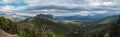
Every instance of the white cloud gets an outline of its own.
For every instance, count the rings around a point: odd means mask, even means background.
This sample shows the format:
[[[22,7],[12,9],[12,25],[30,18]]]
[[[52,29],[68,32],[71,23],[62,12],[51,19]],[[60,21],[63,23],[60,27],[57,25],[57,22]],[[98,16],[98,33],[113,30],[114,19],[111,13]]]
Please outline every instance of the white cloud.
[[[15,7],[15,10],[18,11],[22,11],[26,9],[27,8],[29,7],[25,6],[18,6],[20,7]]]
[[[81,11],[78,13],[82,16],[87,16],[91,15],[91,12],[85,11]]]
[[[111,6],[116,4],[113,2],[102,2],[102,4],[106,6]]]
[[[41,1],[43,0],[24,0],[24,3],[25,1],[28,5],[29,6],[34,6],[42,4]]]
[[[22,0],[1,0],[0,3],[1,4],[5,5],[6,4],[11,4],[12,2],[12,4],[16,3],[20,3],[21,1],[25,2]]]
[[[74,3],[78,3],[73,0],[24,0],[27,4],[28,2],[28,6],[39,6],[52,5],[64,6],[71,7],[78,7],[83,5],[81,4],[76,4]]]
[[[16,9],[15,8],[14,6],[5,5],[7,6],[2,6],[0,7],[0,11],[5,12],[10,12]]]
[[[1,2],[6,3],[11,3],[13,1],[9,0],[4,0]]]
[[[99,14],[104,14],[109,12],[107,11],[93,11],[94,13]]]
[[[58,15],[56,16],[69,14],[68,16],[73,15],[80,14],[78,15],[85,16],[97,14],[102,14],[109,13],[107,11],[113,10],[117,10],[115,11],[120,10],[120,6],[118,5],[119,1],[117,0],[112,1],[110,0],[107,1],[103,0],[83,0],[85,1],[77,0],[21,0],[24,2],[28,4],[28,6],[22,7],[24,6],[17,7],[6,5],[7,6],[2,6],[0,7],[0,11],[6,12],[15,11],[22,11],[23,9],[23,13],[25,9],[28,8],[28,9],[31,8],[35,7],[37,8],[43,6],[47,6],[48,8],[49,5],[58,6],[65,8],[68,8],[66,9],[58,9],[53,7],[53,9],[48,9],[34,10],[29,10],[27,11],[34,12],[58,12],[56,13],[49,13],[51,14]],[[0,3],[5,4],[14,3],[12,2],[22,1],[20,0],[4,0],[1,2]],[[65,13],[58,13],[61,12],[68,12],[64,14]],[[36,7],[37,5],[39,7]],[[81,3],[83,4],[80,4]],[[30,7],[31,6],[33,7]],[[82,9],[83,8],[85,9]]]
[[[78,12],[72,13],[76,15],[77,13],[77,15],[86,16],[93,16],[97,14],[104,14],[108,12],[106,11],[82,11]]]
[[[112,2],[114,1],[110,1],[98,0],[86,0],[87,3],[88,1],[87,5],[95,7],[96,6],[113,6],[117,4],[118,3]]]
[[[2,0],[1,3],[4,4],[8,4],[14,2],[16,0]]]

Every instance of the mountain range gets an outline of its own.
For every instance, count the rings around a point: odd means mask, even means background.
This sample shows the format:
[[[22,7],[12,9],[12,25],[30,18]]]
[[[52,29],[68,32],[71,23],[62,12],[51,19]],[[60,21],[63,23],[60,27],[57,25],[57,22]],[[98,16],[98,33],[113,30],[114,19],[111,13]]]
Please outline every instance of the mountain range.
[[[54,17],[54,16],[49,14],[43,15],[44,14],[40,14],[34,17],[30,17],[16,22],[14,21],[10,21],[12,20],[2,17],[0,17],[0,28],[4,30],[6,32],[12,34],[16,34],[20,37],[107,37],[111,36],[110,34],[115,34],[114,29],[117,33],[118,32],[118,34],[116,36],[119,36],[119,33],[120,32],[115,30],[116,25],[115,27],[116,23],[118,28],[119,26],[119,19],[120,15],[116,15],[107,17],[108,16],[104,17],[106,16],[102,17],[98,17],[102,19],[100,19],[94,22],[90,22],[80,21],[70,21],[72,20],[76,20],[76,19],[71,19],[74,17],[70,18],[72,17],[68,18],[69,19],[71,20],[66,20],[62,21],[62,19],[59,20]],[[87,19],[83,19],[84,18],[79,16],[78,17],[78,18],[82,18],[82,19],[78,19],[77,20],[91,20],[90,17],[84,17]],[[97,19],[99,18],[95,18],[95,15],[94,18],[94,19]],[[113,35],[113,37],[115,36],[116,35]],[[91,17],[92,19],[93,18],[94,17]],[[93,19],[92,20],[95,21]],[[112,29],[113,27],[113,31]],[[58,22],[55,22],[56,21]],[[115,21],[117,22],[114,22]],[[111,29],[108,29],[109,28]]]

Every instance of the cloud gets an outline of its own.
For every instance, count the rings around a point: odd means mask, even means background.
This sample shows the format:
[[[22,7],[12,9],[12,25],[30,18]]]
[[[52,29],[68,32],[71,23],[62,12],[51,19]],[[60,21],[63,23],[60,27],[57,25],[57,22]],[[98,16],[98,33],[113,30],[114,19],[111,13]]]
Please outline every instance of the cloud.
[[[3,4],[9,4],[17,1],[15,0],[1,0],[0,2]]]
[[[91,12],[85,11],[80,11],[79,14],[82,16],[85,16],[92,15]],[[78,14],[78,13],[77,13],[77,14]]]
[[[27,14],[27,13],[30,14],[34,13],[35,15],[40,13],[47,14],[52,14],[56,16],[63,16],[61,15],[66,16],[77,15],[86,16],[90,16],[98,14],[104,14],[108,13],[108,15],[111,11],[112,12],[116,13],[116,11],[120,11],[120,6],[119,5],[120,3],[118,1],[120,0],[2,0],[2,2],[0,2],[0,4],[5,5],[0,7],[0,11],[4,12],[8,11],[6,12],[10,11],[8,12],[13,11],[18,12],[24,14],[22,13]],[[15,5],[19,4],[18,5],[18,6]],[[12,6],[11,4],[12,2]],[[24,7],[23,5],[24,3]],[[69,15],[66,15],[67,14]]]
[[[26,8],[25,11],[27,11],[29,13],[42,14],[53,14],[54,16],[71,16],[75,15],[88,16],[93,16],[99,14],[108,14],[112,12],[110,11],[114,11],[115,14],[117,10],[118,11],[120,10],[118,8],[114,8],[114,5],[111,9],[111,7],[97,7],[93,8],[95,7],[89,7],[91,8],[84,6],[86,7],[82,6],[76,7],[62,6],[56,5],[58,6],[54,5],[46,5],[44,6],[35,6]],[[67,14],[68,15],[66,15],[66,14]]]
[[[10,0],[2,0],[2,3],[6,3],[5,4],[13,2],[13,0],[12,1]]]
[[[5,6],[1,6],[0,9],[1,12],[11,12],[15,10],[15,8],[16,7],[7,5]]]
[[[109,12],[106,11],[82,11],[78,12],[72,13],[76,15],[87,16],[93,16],[97,14],[104,14]]]
[[[28,6],[37,6],[50,5],[54,5],[65,6],[69,6],[76,7],[77,6],[78,7],[82,5],[87,6],[95,7],[102,6],[114,6],[119,4],[120,3],[116,1],[118,0],[111,1],[113,0],[105,1],[107,0],[51,0],[53,1],[49,0],[24,0],[27,4],[28,2]]]
[[[45,11],[49,12],[49,11],[53,12],[51,11],[59,11],[59,12],[63,11],[67,12],[66,11],[70,12],[74,12],[85,11],[120,11],[119,7],[113,7],[115,6],[107,7],[102,6],[104,7],[88,7],[84,6],[74,7],[65,6],[53,5],[46,5],[44,6],[35,6],[26,8],[25,11],[30,11],[34,12]],[[111,9],[111,7],[112,7],[112,8]]]
[[[56,16],[70,16],[75,15],[88,16],[92,16],[98,14],[108,14],[114,11],[115,14],[117,12],[115,11],[120,11],[120,5],[119,7],[118,2],[115,2],[118,0],[113,1],[109,0],[83,0],[85,1],[79,0],[51,0],[53,1],[49,0],[26,0],[26,1],[28,4],[28,6],[25,10],[26,12],[31,13],[40,14],[38,13],[48,14],[52,14]]]
[[[114,6],[118,3],[112,2],[114,1],[110,1],[98,0],[86,0],[87,3],[88,1],[87,5],[95,7],[96,6]]]

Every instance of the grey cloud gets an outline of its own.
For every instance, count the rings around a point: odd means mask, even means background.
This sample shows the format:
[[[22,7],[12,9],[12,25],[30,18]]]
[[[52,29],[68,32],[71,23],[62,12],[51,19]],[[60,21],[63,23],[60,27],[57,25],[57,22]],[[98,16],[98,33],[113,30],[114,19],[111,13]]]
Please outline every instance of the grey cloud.
[[[37,6],[26,9],[29,10],[40,10],[47,9],[51,9],[62,10],[75,11],[79,11],[88,10],[86,8],[82,7],[73,7],[72,9],[72,7],[60,6],[50,5],[48,6]]]
[[[25,10],[22,10],[27,13],[35,13],[35,14],[43,13],[43,14],[65,15],[65,14],[70,14],[70,15],[73,15],[78,13],[78,14],[81,13],[81,11],[87,11],[87,12],[90,12],[90,14],[98,14],[98,12],[97,11],[106,11],[106,13],[108,13],[108,14],[112,14],[113,12],[116,13],[118,11],[119,12],[120,11],[120,6],[118,4],[117,0],[113,1],[112,0],[106,0],[105,1],[103,0],[101,2],[111,2],[111,1],[117,3],[117,4],[114,5],[111,5],[109,6],[109,5],[106,6],[106,5],[100,5],[100,6],[89,6],[89,5],[87,5],[88,4],[88,2],[85,2],[85,0],[83,1],[82,0],[60,0],[60,1],[59,0],[53,0],[53,1],[49,0],[49,1],[45,0],[41,3],[41,1],[40,2],[39,1],[36,3],[35,4],[38,4],[35,6],[30,7],[29,6]],[[56,3],[56,4],[49,4],[51,1],[52,3]],[[47,11],[42,11],[42,10],[47,10]],[[52,9],[55,11],[52,11]],[[61,2],[63,2],[62,4]],[[94,11],[96,11],[95,13]],[[71,4],[74,4],[74,5]],[[68,5],[66,6],[66,5]],[[78,13],[78,12],[80,12]],[[47,2],[47,3],[46,3]],[[93,3],[94,3],[94,2]],[[32,4],[33,5],[33,4]],[[74,6],[75,5],[75,6]]]
[[[49,5],[45,6],[39,6],[31,7],[27,9],[26,10],[26,11],[33,10],[42,10],[46,9],[50,10],[51,9],[60,10],[73,11],[71,12],[78,11],[120,11],[119,7],[117,6],[113,6],[107,7],[103,6],[97,7],[89,7],[83,6],[77,7],[73,7],[61,6],[52,5]]]

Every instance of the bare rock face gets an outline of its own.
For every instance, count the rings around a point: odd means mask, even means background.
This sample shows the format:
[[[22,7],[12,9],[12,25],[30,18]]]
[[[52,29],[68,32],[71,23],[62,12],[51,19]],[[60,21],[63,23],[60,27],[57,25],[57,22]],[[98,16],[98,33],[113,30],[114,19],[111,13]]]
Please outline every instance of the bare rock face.
[[[49,19],[54,19],[54,16],[50,14],[39,14],[35,17],[39,17]]]
[[[18,37],[18,35],[15,35],[9,34],[1,29],[0,30],[0,37]]]

